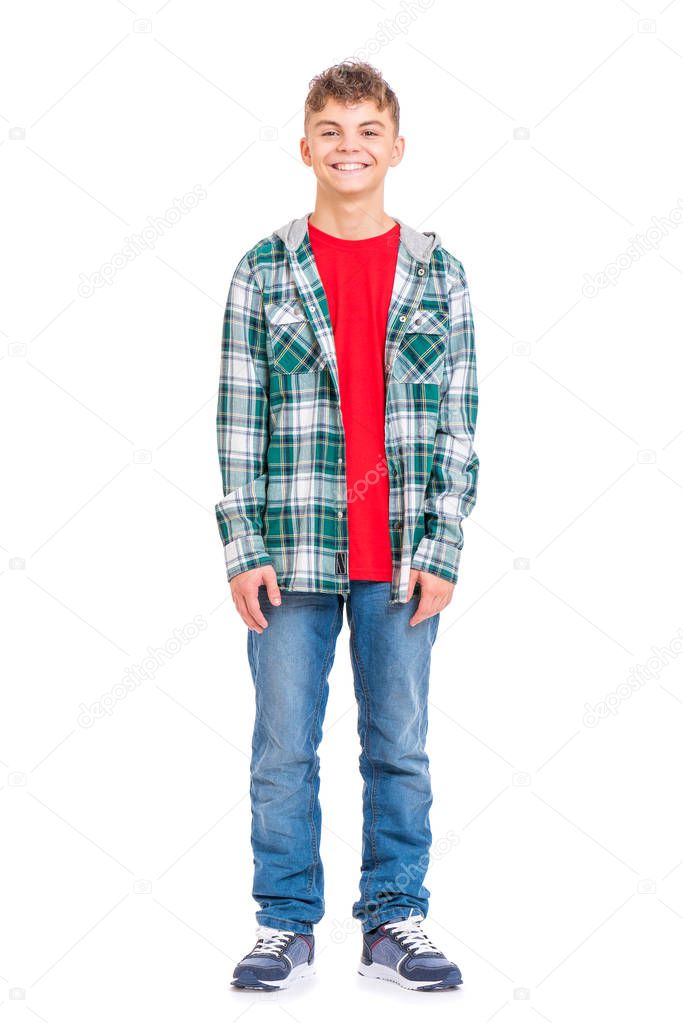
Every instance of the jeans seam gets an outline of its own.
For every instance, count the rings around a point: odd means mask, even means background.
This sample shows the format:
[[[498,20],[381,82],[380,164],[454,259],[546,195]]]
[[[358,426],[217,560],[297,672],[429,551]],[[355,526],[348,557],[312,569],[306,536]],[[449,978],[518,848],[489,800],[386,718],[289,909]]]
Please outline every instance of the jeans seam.
[[[315,748],[315,732],[318,725],[318,718],[322,701],[322,694],[327,675],[327,667],[333,647],[332,639],[333,631],[335,627],[339,610],[338,605],[337,612],[331,622],[325,655],[322,667],[315,709],[309,738],[315,759],[317,755]],[[309,868],[309,879],[307,887],[307,894],[310,895],[313,889],[315,871],[320,862],[320,858],[318,854],[318,842],[313,811],[314,797],[314,782],[312,779],[308,810],[308,820],[311,837],[312,862]]]
[[[358,667],[358,673],[365,703],[365,737],[362,741],[362,746],[372,770],[372,777],[370,789],[370,796],[371,818],[369,831],[371,852],[373,857],[373,867],[368,871],[360,898],[366,907],[367,903],[367,893],[370,880],[379,867],[376,844],[376,805],[375,800],[377,777],[377,767],[370,754],[368,746],[368,739],[370,728],[369,706],[370,702],[362,663],[353,630],[351,636],[351,644],[354,657]]]

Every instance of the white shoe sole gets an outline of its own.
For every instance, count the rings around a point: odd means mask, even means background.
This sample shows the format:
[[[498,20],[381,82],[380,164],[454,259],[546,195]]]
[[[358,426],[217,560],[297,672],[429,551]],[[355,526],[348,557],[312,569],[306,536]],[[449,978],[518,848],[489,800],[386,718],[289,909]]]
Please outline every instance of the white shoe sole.
[[[282,990],[288,988],[294,981],[312,976],[316,974],[315,962],[310,964],[305,962],[293,967],[287,977],[281,980],[272,982],[262,981],[257,985],[250,985],[241,983],[237,984],[231,982],[233,986],[250,990]]]
[[[371,978],[389,981],[410,990],[457,990],[457,985],[442,986],[442,981],[431,983],[427,981],[411,981],[399,974],[395,969],[379,964],[366,964],[361,961],[358,968],[358,972],[363,976]]]

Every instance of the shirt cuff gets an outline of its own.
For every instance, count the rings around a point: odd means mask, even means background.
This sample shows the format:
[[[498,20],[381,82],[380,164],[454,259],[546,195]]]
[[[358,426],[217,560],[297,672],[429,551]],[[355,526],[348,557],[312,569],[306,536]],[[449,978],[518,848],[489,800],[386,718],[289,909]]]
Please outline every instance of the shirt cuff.
[[[239,574],[263,565],[273,565],[273,561],[265,546],[262,533],[241,536],[224,545],[224,554],[228,580]]]
[[[411,565],[413,569],[430,573],[454,583],[457,583],[462,548],[457,547],[453,544],[437,540],[423,535],[413,556]]]

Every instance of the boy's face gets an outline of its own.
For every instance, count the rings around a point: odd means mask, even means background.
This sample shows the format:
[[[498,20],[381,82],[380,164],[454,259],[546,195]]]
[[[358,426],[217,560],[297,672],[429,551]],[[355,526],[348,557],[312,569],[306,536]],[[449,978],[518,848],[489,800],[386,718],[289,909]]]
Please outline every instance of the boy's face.
[[[349,105],[334,99],[329,99],[322,110],[310,116],[308,136],[301,139],[301,154],[305,163],[313,168],[319,186],[340,196],[358,197],[375,191],[381,187],[389,167],[397,165],[403,156],[405,141],[403,136],[394,137],[394,123],[387,109],[380,111],[373,99]],[[353,165],[346,170],[343,165]]]

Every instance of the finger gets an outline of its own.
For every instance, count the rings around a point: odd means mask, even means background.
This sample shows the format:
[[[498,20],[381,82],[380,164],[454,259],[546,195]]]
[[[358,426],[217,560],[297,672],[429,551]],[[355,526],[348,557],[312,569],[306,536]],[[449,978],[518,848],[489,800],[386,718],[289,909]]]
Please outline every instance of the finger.
[[[254,616],[253,609],[249,604],[246,595],[238,594],[236,598],[236,604],[238,612],[247,626],[260,634],[264,631],[268,624],[261,612],[260,607],[258,612],[260,621]]]
[[[409,625],[413,627],[432,615],[433,611],[429,609],[427,598],[423,595],[420,599],[418,606],[415,613],[409,621]]]
[[[245,600],[245,609],[247,614],[259,625],[263,628],[267,627],[268,623],[261,609],[258,593],[258,589],[244,594]]]

